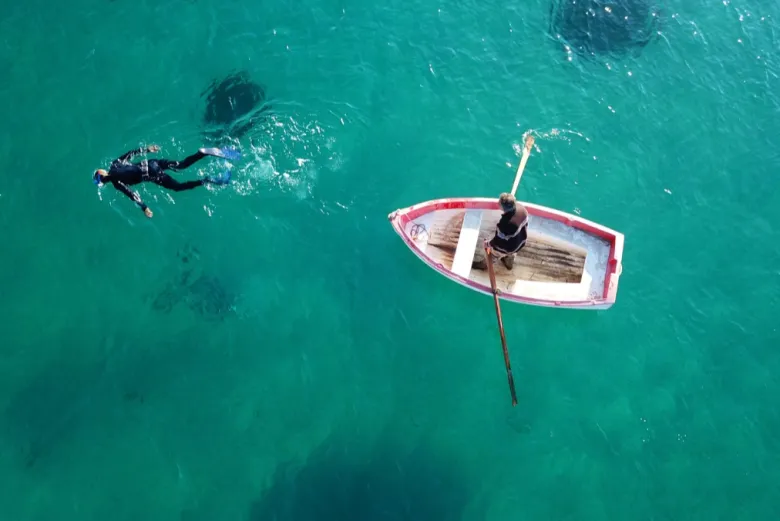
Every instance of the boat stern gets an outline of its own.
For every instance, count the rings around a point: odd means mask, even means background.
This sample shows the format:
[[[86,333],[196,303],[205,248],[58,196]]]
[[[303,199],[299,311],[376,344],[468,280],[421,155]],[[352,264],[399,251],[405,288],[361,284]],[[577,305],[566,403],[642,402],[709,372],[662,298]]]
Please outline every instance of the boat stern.
[[[608,264],[608,272],[605,279],[605,284],[604,301],[608,308],[616,302],[618,290],[619,281],[623,268],[622,261],[624,245],[624,235],[618,232],[614,232],[614,239],[611,246],[610,257]]]

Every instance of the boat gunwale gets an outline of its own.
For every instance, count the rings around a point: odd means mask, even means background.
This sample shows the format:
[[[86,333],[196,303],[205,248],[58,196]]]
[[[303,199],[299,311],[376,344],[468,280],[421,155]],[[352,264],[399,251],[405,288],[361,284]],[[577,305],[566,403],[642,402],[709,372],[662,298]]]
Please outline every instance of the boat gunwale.
[[[617,294],[619,279],[622,272],[622,259],[624,240],[624,235],[612,229],[581,217],[537,204],[520,201],[527,209],[530,215],[548,219],[598,237],[608,242],[610,246],[603,291],[601,297],[594,299],[571,301],[562,301],[536,298],[499,291],[499,297],[510,301],[541,306],[595,309],[607,309],[615,303]],[[441,210],[468,209],[501,210],[496,198],[476,197],[434,199],[396,210],[387,216],[394,229],[410,249],[424,262],[430,267],[446,277],[474,290],[488,295],[492,295],[492,288],[456,274],[424,253],[414,242],[405,231],[406,224],[422,215]]]

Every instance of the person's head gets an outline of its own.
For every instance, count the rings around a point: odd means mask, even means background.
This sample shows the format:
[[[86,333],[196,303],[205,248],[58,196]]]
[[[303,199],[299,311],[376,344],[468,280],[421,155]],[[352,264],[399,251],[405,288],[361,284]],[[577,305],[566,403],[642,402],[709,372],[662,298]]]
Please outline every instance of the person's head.
[[[515,208],[516,201],[515,197],[511,194],[506,192],[501,194],[499,198],[499,202],[501,209],[505,212],[513,211]]]
[[[107,170],[101,169],[97,169],[93,174],[93,183],[98,184],[102,183],[102,178],[108,174]]]

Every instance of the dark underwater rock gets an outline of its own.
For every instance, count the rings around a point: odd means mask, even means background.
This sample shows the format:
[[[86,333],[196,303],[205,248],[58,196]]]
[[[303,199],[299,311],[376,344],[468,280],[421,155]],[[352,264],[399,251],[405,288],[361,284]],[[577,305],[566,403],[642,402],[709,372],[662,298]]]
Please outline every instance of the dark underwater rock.
[[[206,99],[206,106],[204,116],[204,122],[206,126],[206,133],[215,139],[226,137],[239,138],[252,128],[262,114],[266,109],[266,94],[263,87],[251,79],[248,73],[244,71],[239,71],[229,75],[220,81],[214,80],[203,93]]]
[[[170,312],[173,308],[182,303],[206,320],[223,320],[234,308],[237,296],[229,292],[217,277],[205,274],[198,276],[194,274],[192,270],[186,270],[182,275],[178,283],[171,282],[153,299],[152,306],[156,311],[164,313]]]
[[[583,57],[606,56],[622,57],[631,54],[635,55],[652,40],[656,33],[659,19],[657,9],[646,0],[552,0],[550,11],[550,34],[569,48],[573,52]]]
[[[176,276],[172,278],[154,298],[151,303],[154,310],[163,313],[167,313],[180,304],[184,304],[204,319],[209,320],[223,320],[233,310],[238,296],[227,290],[224,283],[219,277],[203,271],[200,261],[200,253],[198,249],[189,244],[177,251],[177,257],[180,262],[180,270]]]
[[[380,445],[364,458],[356,458],[348,443],[340,447],[328,444],[315,451],[303,465],[280,465],[269,486],[258,499],[250,504],[247,521],[358,521],[390,521],[413,520],[438,521],[461,519],[466,506],[472,498],[471,488],[458,464],[434,453],[433,447],[422,445],[410,452],[398,450],[393,444]]]
[[[217,277],[206,275],[202,275],[188,285],[185,300],[190,309],[206,318],[221,320],[226,315],[232,311],[236,300],[235,295],[227,291],[225,287]]]

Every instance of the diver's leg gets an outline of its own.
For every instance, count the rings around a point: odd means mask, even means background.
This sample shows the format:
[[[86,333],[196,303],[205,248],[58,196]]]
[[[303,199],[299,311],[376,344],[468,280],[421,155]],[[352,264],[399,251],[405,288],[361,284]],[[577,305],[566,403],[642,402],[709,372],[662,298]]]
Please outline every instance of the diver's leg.
[[[193,164],[207,156],[211,156],[236,160],[241,158],[240,152],[226,147],[221,148],[202,148],[197,152],[189,156],[182,161],[178,161],[163,159],[156,160],[160,167],[164,170],[166,169],[181,170],[188,168]]]
[[[202,185],[207,181],[203,179],[184,182],[178,182],[169,175],[164,173],[160,173],[149,180],[154,183],[167,189],[177,192],[192,189]]]
[[[191,155],[180,161],[165,159],[159,159],[155,160],[161,170],[171,169],[174,170],[182,170],[187,168],[198,161],[202,159],[208,155],[199,151]]]

